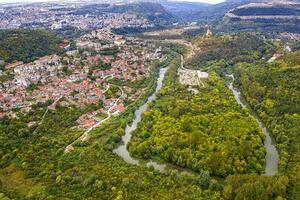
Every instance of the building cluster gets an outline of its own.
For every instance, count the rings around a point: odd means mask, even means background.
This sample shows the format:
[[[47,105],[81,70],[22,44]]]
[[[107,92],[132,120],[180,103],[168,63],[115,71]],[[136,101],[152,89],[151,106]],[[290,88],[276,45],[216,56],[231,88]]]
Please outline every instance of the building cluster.
[[[60,103],[64,102],[80,107],[92,104],[99,105],[101,109],[86,114],[78,119],[78,123],[81,128],[85,128],[97,122],[97,116],[100,114],[106,114],[109,109],[113,107],[110,114],[117,114],[123,111],[127,105],[136,100],[144,89],[137,89],[130,85],[136,81],[145,80],[150,76],[149,65],[154,61],[162,58],[161,48],[139,39],[113,34],[108,28],[95,30],[77,39],[77,50],[67,51],[62,56],[52,55],[43,57],[30,63],[17,62],[6,65],[3,73],[9,73],[13,75],[10,79],[0,83],[0,117],[18,112],[27,112],[31,110],[33,105],[50,101],[55,102],[61,99]],[[118,86],[118,80],[125,84]],[[121,95],[122,99],[118,99]]]
[[[17,85],[27,87],[32,84],[36,84],[40,82],[42,83],[46,83],[48,78],[57,76],[62,67],[62,66],[59,60],[59,56],[55,55],[50,55],[52,56],[46,56],[39,59],[31,63],[25,64],[21,64],[14,67],[13,68],[15,76],[16,83]],[[7,66],[8,68],[12,68],[12,66]],[[16,64],[11,64],[14,65]]]
[[[0,29],[34,28],[47,28],[55,30],[73,27],[82,30],[86,30],[106,27],[109,28],[132,27],[147,27],[154,26],[148,20],[133,13],[123,12],[125,13],[101,12],[89,12],[82,6],[84,5],[61,4],[39,3],[41,4],[36,4],[0,5]]]
[[[279,38],[283,40],[296,41],[300,41],[300,34],[298,33],[291,33],[285,32],[283,33],[279,33]]]
[[[115,77],[114,78],[127,81],[135,81],[141,79],[142,77],[149,76],[149,70],[144,66],[154,60],[162,58],[161,47],[157,48],[153,45],[141,40],[131,37],[124,38],[126,37],[119,35],[114,34],[108,29],[99,29],[93,31],[89,34],[84,35],[84,36],[77,40],[77,45],[80,50],[87,56],[84,61],[92,65],[96,65],[101,60],[105,64],[111,66],[107,69],[94,69],[92,72],[93,77],[100,78],[106,77],[111,75]],[[94,57],[88,52],[93,51],[98,54]]]

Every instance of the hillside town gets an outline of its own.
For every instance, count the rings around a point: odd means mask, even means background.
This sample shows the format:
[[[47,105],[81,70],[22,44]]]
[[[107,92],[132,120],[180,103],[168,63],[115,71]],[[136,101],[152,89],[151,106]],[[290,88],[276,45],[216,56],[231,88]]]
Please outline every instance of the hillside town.
[[[81,128],[86,128],[96,123],[98,115],[104,114],[114,105],[113,109],[109,112],[113,114],[118,114],[125,110],[127,105],[136,100],[143,93],[143,88],[137,88],[133,85],[150,77],[150,68],[152,61],[163,59],[161,48],[145,41],[112,33],[109,28],[95,30],[81,37],[76,40],[76,49],[70,49],[68,44],[61,46],[65,49],[65,53],[61,55],[51,55],[42,57],[30,63],[25,63],[17,61],[6,65],[3,73],[11,75],[11,78],[0,84],[0,117],[9,116],[15,117],[16,113],[20,111],[26,113],[32,110],[32,106],[38,104],[51,104],[58,100],[63,105],[74,105],[78,107],[82,107],[93,104],[100,108],[95,111],[85,114],[78,119],[78,126]],[[124,95],[120,98],[115,106],[114,104],[124,91]]]

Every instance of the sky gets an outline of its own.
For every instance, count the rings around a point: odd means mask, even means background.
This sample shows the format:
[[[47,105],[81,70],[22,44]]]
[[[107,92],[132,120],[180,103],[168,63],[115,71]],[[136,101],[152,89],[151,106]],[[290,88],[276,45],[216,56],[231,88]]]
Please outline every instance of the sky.
[[[0,3],[7,3],[22,2],[29,2],[27,1],[34,2],[48,2],[52,0],[0,0]],[[182,1],[186,1],[201,2],[214,4],[219,3],[225,1],[223,0],[179,0]]]

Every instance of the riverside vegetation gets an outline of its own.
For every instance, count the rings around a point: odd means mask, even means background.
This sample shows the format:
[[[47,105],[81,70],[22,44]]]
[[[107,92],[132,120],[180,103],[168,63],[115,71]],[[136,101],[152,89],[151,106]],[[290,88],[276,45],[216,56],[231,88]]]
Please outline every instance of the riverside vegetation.
[[[149,110],[145,112],[137,130],[133,132],[133,137],[129,145],[129,150],[133,155],[141,158],[163,160],[190,169],[201,174],[209,174],[215,178],[225,178],[221,181],[222,189],[222,198],[227,199],[297,199],[299,179],[296,173],[299,168],[296,154],[289,164],[293,169],[293,177],[281,168],[286,161],[285,153],[282,149],[282,144],[278,143],[277,147],[280,152],[280,173],[273,176],[261,176],[264,170],[265,152],[263,145],[264,136],[259,128],[257,123],[246,108],[242,109],[237,103],[226,85],[226,74],[235,72],[236,77],[241,76],[238,72],[243,70],[245,63],[252,64],[264,58],[268,58],[283,46],[271,42],[267,42],[254,35],[241,34],[241,35],[210,37],[198,37],[191,42],[200,50],[187,62],[190,68],[203,68],[209,71],[209,77],[204,88],[198,88],[199,93],[195,95],[188,92],[187,87],[179,84],[177,74],[178,60],[173,61],[165,81],[164,86],[158,95],[158,99],[150,105]],[[250,83],[251,79],[246,82],[241,81],[245,87],[250,87],[255,94],[256,89],[256,84]],[[293,111],[297,111],[297,101],[294,97],[289,107],[294,107]],[[291,81],[296,86],[295,76],[286,75],[286,81]],[[293,114],[294,125],[289,128],[297,130],[296,119],[297,115]],[[266,114],[262,119],[270,129]],[[281,137],[285,138],[289,135],[281,132]],[[269,81],[265,76],[262,80]],[[289,59],[292,63],[296,59]],[[249,68],[248,74],[253,71]],[[289,65],[286,60],[284,65]],[[258,68],[257,73],[261,75]],[[270,133],[274,134],[272,128]],[[264,60],[259,62],[266,63]]]
[[[201,48],[188,62],[188,67],[195,68],[202,67],[210,72],[204,88],[198,88],[201,93],[194,95],[187,91],[187,87],[179,84],[177,80],[177,68],[179,64],[179,54],[184,54],[182,46],[168,45],[164,49],[169,58],[165,62],[154,64],[152,76],[143,83],[132,83],[136,89],[144,87],[146,92],[133,104],[128,106],[126,111],[93,130],[89,141],[76,143],[74,152],[67,154],[63,152],[66,146],[83,132],[73,128],[76,120],[81,114],[99,108],[88,104],[85,108],[63,107],[58,103],[56,110],[50,110],[39,126],[27,127],[28,122],[39,120],[51,102],[41,105],[37,105],[33,111],[26,115],[19,114],[15,119],[4,118],[0,120],[0,199],[100,199],[180,199],[228,199],[233,200],[256,199],[261,200],[270,199],[297,199],[299,179],[299,168],[297,138],[297,114],[290,111],[288,107],[284,108],[285,115],[278,114],[276,109],[289,97],[294,97],[290,101],[296,109],[297,98],[292,96],[299,85],[293,71],[297,69],[294,58],[284,58],[280,64],[290,68],[291,72],[284,77],[275,75],[276,68],[266,68],[264,73],[260,74],[254,63],[263,56],[269,57],[279,47],[271,43],[263,41],[254,36],[236,35],[229,37],[198,37],[192,40],[193,44]],[[280,174],[273,176],[260,176],[264,171],[265,159],[265,150],[263,146],[264,135],[247,109],[239,107],[231,92],[226,86],[225,74],[234,71],[240,87],[250,104],[254,106],[256,96],[247,95],[249,85],[243,85],[243,79],[247,79],[249,70],[257,70],[254,80],[263,87],[272,88],[276,86],[265,82],[268,69],[274,70],[274,80],[284,85],[285,99],[274,94],[272,98],[282,102],[274,105],[271,110],[262,115],[264,104],[254,107],[276,138],[277,147],[280,151]],[[132,121],[134,111],[154,90],[158,68],[169,65],[169,70],[166,75],[163,88],[157,95],[157,100],[151,103],[150,108],[144,115],[129,145],[129,149],[135,156],[163,160],[195,171],[195,173],[187,173],[170,170],[162,173],[142,165],[132,165],[125,162],[111,151],[120,143],[126,125]],[[278,138],[272,126],[275,122],[283,127]],[[258,96],[267,99],[269,95],[266,90]]]
[[[238,78],[237,83],[247,100],[263,120],[271,131],[277,144],[277,147],[280,152],[280,170],[283,174],[287,174],[289,178],[289,199],[296,199],[300,197],[300,155],[300,142],[299,138],[300,128],[300,70],[299,51],[297,51],[284,57],[275,63],[267,64],[263,62],[252,64],[244,63],[240,64],[236,67],[235,72]]]
[[[235,173],[263,172],[265,150],[262,144],[264,137],[255,120],[250,117],[247,110],[243,110],[239,107],[230,91],[225,84],[216,73],[211,73],[205,88],[201,89],[198,95],[192,95],[185,86],[180,85],[177,75],[177,69],[178,63],[175,61],[169,70],[167,79],[165,79],[165,85],[158,95],[158,99],[144,115],[143,120],[139,127],[133,134],[133,138],[129,147],[132,153],[146,159],[157,156],[165,160],[180,166],[190,168],[196,171],[208,170],[212,175],[225,176]]]

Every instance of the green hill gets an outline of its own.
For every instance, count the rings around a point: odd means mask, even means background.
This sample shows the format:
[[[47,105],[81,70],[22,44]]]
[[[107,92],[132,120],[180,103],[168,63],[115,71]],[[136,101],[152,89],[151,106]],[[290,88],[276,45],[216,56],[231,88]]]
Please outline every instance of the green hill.
[[[25,62],[29,62],[35,60],[36,58],[55,53],[61,51],[58,46],[60,39],[53,34],[49,32],[42,30],[6,30],[0,32],[0,58],[6,62],[11,62],[16,60]]]
[[[165,9],[162,5],[158,3],[146,2],[140,2],[136,3],[133,3],[117,5],[99,4],[92,4],[84,6],[81,8],[77,10],[75,14],[82,15],[89,14],[87,13],[92,13],[96,14],[99,13],[99,15],[105,13],[135,13],[144,17],[151,21],[158,23],[168,23],[173,22],[175,18],[172,14],[165,10]]]

